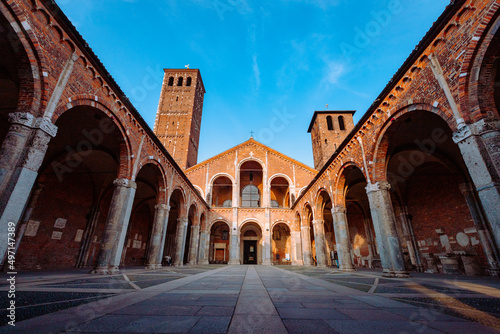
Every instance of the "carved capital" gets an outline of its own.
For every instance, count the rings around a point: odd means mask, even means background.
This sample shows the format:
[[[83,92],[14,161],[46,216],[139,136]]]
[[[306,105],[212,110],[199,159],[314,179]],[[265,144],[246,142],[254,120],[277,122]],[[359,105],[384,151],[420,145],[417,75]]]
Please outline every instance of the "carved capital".
[[[48,146],[50,140],[50,136],[44,132],[38,130],[34,135],[32,139],[31,144],[26,150],[23,157],[22,162],[22,167],[37,172],[44,159]]]
[[[117,187],[121,187],[137,189],[137,183],[132,180],[131,180],[124,178],[120,178],[122,179],[118,179],[114,180],[113,184]]]
[[[453,133],[453,141],[458,144],[460,142],[466,139],[472,135],[472,132],[470,126],[466,125],[463,125],[463,126]]]
[[[376,184],[368,183],[366,188],[367,193],[378,191],[382,191],[383,190],[387,191],[391,189],[391,186],[389,182],[385,181],[382,181],[378,182],[374,183]]]
[[[313,221],[313,225],[322,225],[324,222],[324,220],[320,219],[314,219]]]
[[[35,122],[36,118],[32,115],[30,113],[24,112],[17,112],[13,113],[9,113],[9,122],[13,124],[18,124],[32,128]]]
[[[335,206],[334,208],[333,206],[331,210],[332,214],[339,213],[345,214],[346,212],[346,208],[343,206]]]
[[[36,119],[34,126],[36,128],[38,128],[46,133],[52,137],[55,137],[58,129],[57,126],[52,123],[49,119],[42,117]]]
[[[310,230],[310,226],[301,226],[301,230],[304,231],[309,231]]]
[[[182,217],[184,218],[178,218],[177,221],[179,224],[183,224],[188,225],[188,218]]]
[[[164,210],[166,211],[168,207],[166,204],[157,204],[156,206],[155,204],[155,208],[158,212],[160,210]]]

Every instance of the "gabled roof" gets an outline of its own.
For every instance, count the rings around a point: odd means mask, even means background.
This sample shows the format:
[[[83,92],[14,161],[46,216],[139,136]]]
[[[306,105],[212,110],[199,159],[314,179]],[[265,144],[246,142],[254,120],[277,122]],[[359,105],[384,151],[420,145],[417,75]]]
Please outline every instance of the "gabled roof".
[[[357,111],[355,110],[334,110],[330,111],[328,110],[326,111],[315,111],[314,113],[307,132],[310,133],[314,124],[315,121],[318,114],[350,114],[355,115],[353,114]]]
[[[294,164],[299,166],[315,174],[318,172],[311,167],[277,151],[257,141],[252,137],[250,139],[219,154],[197,164],[187,169],[184,173],[189,174],[189,172],[220,158],[225,155],[227,155],[244,147],[251,144],[258,146],[265,150],[270,152],[283,158]]]

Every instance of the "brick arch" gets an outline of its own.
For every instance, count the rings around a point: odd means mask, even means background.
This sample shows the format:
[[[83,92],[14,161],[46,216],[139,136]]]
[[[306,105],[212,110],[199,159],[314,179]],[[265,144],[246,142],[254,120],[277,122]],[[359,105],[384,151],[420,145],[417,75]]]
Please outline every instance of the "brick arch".
[[[91,95],[78,95],[69,99],[70,103],[65,103],[61,102],[54,113],[51,121],[55,124],[62,115],[72,109],[78,106],[85,106],[97,109],[103,113],[109,118],[110,118],[120,131],[123,141],[123,145],[120,145],[120,157],[118,177],[121,178],[132,178],[132,160],[128,158],[133,155],[132,144],[129,137],[126,133],[126,127],[120,120],[119,116],[115,114],[109,106],[104,101],[96,101],[97,96]]]
[[[279,224],[283,224],[287,226],[289,228],[290,232],[293,231],[292,226],[291,228],[291,223],[289,221],[283,220],[278,220],[274,222],[273,222],[271,226],[270,230],[273,231],[274,227]]]
[[[186,192],[183,187],[179,186],[174,186],[176,187],[173,187],[171,192],[170,192],[167,200],[168,204],[170,204],[171,198],[173,193],[177,190],[179,191],[181,196],[180,195],[179,212],[179,218],[183,217],[187,215],[187,204],[186,206],[187,201]]]
[[[359,164],[355,163],[356,162],[349,161],[340,166],[336,173],[338,175],[335,182],[334,195],[331,197],[333,206],[346,206],[345,199],[345,185],[346,181],[345,170],[349,167],[354,167],[360,170],[367,180],[367,171],[364,171]]]
[[[331,195],[326,188],[322,187],[316,192],[315,199],[315,206],[314,208],[316,212],[315,217],[318,219],[323,219],[323,210],[326,203],[324,201],[322,197],[322,193],[325,193],[332,203],[333,206],[333,202],[332,197]]]
[[[205,198],[203,190],[198,185],[194,185],[193,183],[193,187],[198,191],[199,191],[201,197],[204,198]]]
[[[43,111],[48,100],[47,92],[44,88],[47,84],[46,79],[43,75],[44,70],[44,66],[47,62],[44,57],[38,40],[32,28],[28,30],[19,28],[22,26],[21,21],[22,17],[14,13],[23,13],[23,9],[18,6],[15,2],[11,2],[7,8],[4,4],[4,2],[0,2],[0,13],[11,26],[17,39],[18,47],[21,47],[27,59],[26,71],[18,71],[19,78],[23,81],[20,86],[18,108],[18,112],[29,112],[35,116],[39,116]],[[37,73],[36,78],[32,73]],[[20,104],[21,100],[24,103]]]
[[[134,181],[142,169],[143,168],[147,165],[153,165],[158,168],[160,175],[160,179],[156,180],[158,181],[158,188],[159,188],[157,201],[162,204],[166,204],[167,196],[166,191],[162,191],[162,189],[167,189],[167,174],[165,170],[163,165],[158,162],[158,161],[153,159],[145,158],[139,164],[140,167],[136,173],[133,177]]]
[[[265,166],[265,163],[261,160],[254,157],[251,157],[243,159],[238,163],[238,174],[241,170],[241,166],[246,162],[250,161],[254,161],[260,164],[263,170],[264,170]]]
[[[233,185],[233,187],[237,185],[236,184],[235,180],[230,174],[226,173],[216,173],[211,179],[209,183],[212,187],[214,182],[217,178],[222,177],[226,177],[230,179]]]
[[[309,216],[306,213],[309,207],[309,209],[313,220],[315,219],[313,207],[310,202],[305,202],[302,209],[301,224],[302,227],[303,225],[303,223],[307,221],[307,226],[309,226],[309,219],[305,219]]]
[[[198,205],[196,202],[192,202],[189,207],[188,214],[190,213],[192,209],[194,210],[193,219],[193,226],[199,225],[200,221],[199,220],[200,210],[198,209]]]
[[[263,224],[258,219],[254,218],[249,218],[247,219],[246,219],[242,222],[241,223],[239,228],[239,232],[241,235],[241,232],[246,225],[251,223],[255,224],[259,226],[261,230],[261,236],[265,230]]]
[[[388,119],[385,122],[378,133],[376,142],[372,152],[372,156],[373,164],[371,168],[371,178],[367,178],[365,173],[365,178],[373,183],[381,181],[387,181],[386,166],[388,161],[386,161],[389,144],[389,138],[394,130],[392,126],[394,121],[395,121],[405,114],[415,111],[427,111],[442,118],[448,126],[453,130],[456,125],[453,118],[443,111],[428,104],[412,104],[400,109],[396,112]]]
[[[468,112],[468,120],[476,121],[486,116],[486,114],[482,112],[480,90],[479,88],[481,79],[479,75],[485,59],[486,54],[490,47],[492,42],[497,34],[500,27],[500,3],[494,2],[488,10],[484,17],[483,21],[479,25],[470,41],[461,65],[458,89],[459,103],[462,113]],[[497,118],[500,111],[497,110]]]
[[[231,224],[228,219],[221,217],[223,218],[218,218],[213,220],[213,221],[208,224],[207,223],[207,228],[206,232],[210,235],[212,227],[217,223],[220,222],[227,224],[227,225],[230,231],[231,229]]]

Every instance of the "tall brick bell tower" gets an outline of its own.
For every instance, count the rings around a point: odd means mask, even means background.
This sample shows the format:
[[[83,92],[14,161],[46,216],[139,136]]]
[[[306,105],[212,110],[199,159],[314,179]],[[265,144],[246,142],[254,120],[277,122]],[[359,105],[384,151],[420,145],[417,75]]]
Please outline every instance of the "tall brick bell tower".
[[[353,114],[354,116],[355,111],[330,111],[315,111],[308,129],[308,133],[311,133],[314,163],[314,168],[320,171],[325,164],[337,149],[354,127]]]
[[[165,72],[159,104],[155,121],[154,132],[177,163],[181,168],[186,169],[196,164],[197,160],[203,105],[205,90],[199,69],[191,69],[164,69]]]

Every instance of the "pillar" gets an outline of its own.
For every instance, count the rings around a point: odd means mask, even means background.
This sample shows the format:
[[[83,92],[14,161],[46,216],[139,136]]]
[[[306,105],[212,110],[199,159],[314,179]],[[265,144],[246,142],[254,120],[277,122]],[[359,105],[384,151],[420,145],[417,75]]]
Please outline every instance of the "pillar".
[[[317,266],[320,267],[325,267],[326,265],[325,242],[324,221],[323,220],[315,219],[313,221],[316,250],[316,254]]]
[[[369,219],[364,219],[364,226],[366,237],[368,248],[370,261],[373,260],[374,256],[375,256],[376,252],[374,248],[374,243],[370,226],[371,222],[371,220]],[[371,268],[371,264],[370,262],[370,266]]]
[[[92,272],[96,274],[114,274],[119,272],[119,266],[124,245],[137,185],[134,181],[127,179],[117,179],[113,182],[115,187],[107,218],[102,244],[97,261],[97,266]]]
[[[200,232],[200,237],[199,246],[200,244],[198,263],[202,265],[208,265],[209,263],[208,259],[209,245],[210,236],[207,233],[207,231],[202,229],[201,234]]]
[[[500,245],[500,177],[499,173],[500,169],[500,160],[498,152],[498,144],[500,141],[500,121],[496,120],[495,121],[483,119],[473,124],[460,127],[453,135],[454,142],[458,144],[462,155],[477,192],[485,214],[490,226],[496,245]]]
[[[459,186],[468,206],[476,228],[484,253],[488,261],[489,266],[488,270],[492,276],[499,276],[500,272],[500,269],[498,261],[498,253],[495,251],[494,242],[491,238],[491,236],[485,225],[483,215],[479,206],[476,199],[472,185],[468,184],[461,184]]]
[[[241,263],[239,258],[240,254],[240,248],[239,232],[237,227],[237,223],[236,221],[232,223],[232,229],[230,226],[230,252],[229,256],[230,258],[228,264],[231,265],[238,265]]]
[[[308,226],[302,226],[301,228],[302,242],[303,264],[306,266],[311,266],[312,264],[312,255],[310,233],[310,227]]]
[[[56,135],[57,131],[57,127],[45,118],[36,118],[28,113],[17,112],[9,115],[9,120],[11,124],[9,131],[0,148],[0,232],[0,258],[2,265],[6,256],[8,241],[8,236],[7,232],[10,222],[14,223],[17,227],[29,198],[31,190],[38,175],[38,171],[45,157],[50,139]]]
[[[304,261],[302,251],[302,247],[301,232],[299,231],[292,231],[291,234],[291,238],[292,238],[291,242],[292,254],[292,265],[304,265]]]
[[[188,261],[189,259],[189,265],[196,265],[197,263],[198,246],[199,236],[199,232],[200,228],[199,225],[193,225],[191,228],[191,238],[189,252],[189,256]]]
[[[159,255],[162,244],[163,234],[163,229],[166,225],[166,218],[167,205],[163,204],[157,204],[155,207],[155,214],[152,232],[151,237],[151,244],[150,249],[148,254],[147,265],[146,269],[151,269],[153,270],[161,268],[162,264],[161,259]]]
[[[342,271],[355,271],[352,261],[351,252],[351,244],[349,236],[346,213],[346,208],[342,206],[336,206],[331,209],[334,224],[334,228],[337,252],[338,256],[339,264],[339,269]]]
[[[156,260],[158,264],[162,264],[163,262],[164,253],[165,247],[165,243],[168,225],[169,218],[170,206],[169,205],[165,205],[164,212],[164,225],[162,229],[162,234],[158,256]]]
[[[188,222],[188,218],[179,218],[177,222],[176,241],[176,250],[175,255],[174,266],[183,266],[183,262],[184,256],[186,238],[187,232]]]
[[[396,221],[389,191],[391,185],[387,182],[378,182],[374,184],[369,183],[366,188],[373,222],[383,269],[384,273],[383,275],[387,277],[409,277],[405,267],[403,255],[399,241],[396,228]]]
[[[272,265],[271,254],[272,251],[271,248],[272,243],[271,238],[270,224],[266,222],[264,231],[262,233],[262,241],[263,239],[262,248],[263,255],[262,258],[263,262],[261,263],[264,265]],[[266,215],[270,214],[269,213],[267,208],[266,211]]]

